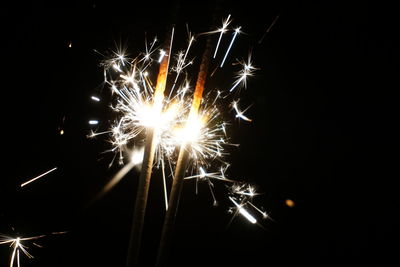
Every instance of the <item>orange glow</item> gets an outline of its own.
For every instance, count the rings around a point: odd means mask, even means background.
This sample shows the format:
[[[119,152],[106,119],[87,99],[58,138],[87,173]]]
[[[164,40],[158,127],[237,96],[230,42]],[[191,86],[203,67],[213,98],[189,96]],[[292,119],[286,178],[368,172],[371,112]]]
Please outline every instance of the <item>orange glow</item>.
[[[294,201],[290,199],[286,199],[285,202],[285,203],[288,207],[292,207],[291,208],[295,206],[295,202]]]

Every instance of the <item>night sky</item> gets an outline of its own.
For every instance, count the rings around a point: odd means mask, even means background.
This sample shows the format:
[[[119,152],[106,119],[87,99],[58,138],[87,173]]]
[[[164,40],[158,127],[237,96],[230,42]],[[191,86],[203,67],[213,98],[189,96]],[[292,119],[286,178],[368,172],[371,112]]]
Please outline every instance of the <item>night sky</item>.
[[[259,219],[260,225],[253,225],[239,215],[231,222],[224,184],[215,182],[215,192],[220,204],[214,208],[207,184],[200,184],[198,196],[193,181],[185,181],[176,223],[169,266],[396,266],[398,247],[396,214],[399,210],[394,139],[398,118],[394,116],[396,107],[394,69],[397,49],[394,7],[380,3],[367,4],[363,1],[295,1],[246,1],[235,4],[220,0],[218,24],[230,13],[233,19],[232,26],[241,26],[244,34],[239,36],[230,56],[226,73],[212,82],[228,88],[233,78],[231,63],[238,59],[246,59],[250,49],[254,63],[259,69],[238,96],[243,106],[253,105],[246,113],[254,122],[233,120],[229,129],[232,142],[241,144],[238,148],[230,148],[228,177],[255,183],[261,194],[253,202],[270,214],[271,220]],[[0,8],[1,25],[2,69],[1,75],[2,173],[0,180],[0,234],[15,236],[30,236],[51,234],[37,241],[43,248],[28,246],[35,257],[32,261],[21,255],[22,266],[125,266],[138,174],[134,169],[113,190],[97,201],[91,201],[107,182],[121,167],[115,164],[109,168],[113,155],[104,151],[111,148],[105,137],[85,138],[91,129],[87,120],[98,119],[103,130],[114,115],[106,100],[96,104],[89,99],[93,93],[110,97],[108,88],[103,86],[103,72],[99,64],[104,58],[95,51],[106,53],[122,43],[134,55],[143,51],[145,32],[149,38],[155,35],[162,39],[172,19],[168,11],[177,5],[170,0],[163,4],[147,1],[111,1],[107,4],[94,2],[87,4],[17,4]],[[143,266],[153,266],[164,214],[162,185],[159,174],[156,170],[150,188],[141,259]],[[214,1],[196,2],[181,1],[175,15],[177,46],[184,47],[186,39],[186,22],[193,33],[208,32],[215,7]],[[21,189],[21,183],[54,167],[59,167],[56,171]],[[8,266],[11,248],[0,245],[0,266]],[[195,47],[196,61],[200,59],[202,46],[200,41]],[[258,43],[278,14],[279,18],[269,33]],[[287,198],[296,203],[292,208],[286,204]],[[68,231],[61,235],[50,235],[60,231]]]

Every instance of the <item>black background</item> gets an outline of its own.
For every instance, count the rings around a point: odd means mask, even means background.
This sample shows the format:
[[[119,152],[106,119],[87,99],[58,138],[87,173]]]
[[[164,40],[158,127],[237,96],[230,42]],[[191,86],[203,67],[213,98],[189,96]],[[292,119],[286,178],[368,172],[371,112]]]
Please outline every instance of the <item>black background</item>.
[[[398,208],[395,165],[394,130],[398,120],[395,114],[395,92],[397,88],[394,77],[395,58],[398,53],[394,8],[381,2],[313,1],[294,2],[272,1],[247,1],[235,4],[222,1],[219,22],[229,14],[246,34],[240,35],[229,60],[246,57],[251,47],[255,65],[260,68],[239,96],[244,106],[253,104],[246,114],[253,119],[252,123],[234,121],[230,129],[233,142],[240,143],[240,148],[230,150],[232,166],[228,173],[229,177],[255,182],[262,194],[254,201],[269,212],[273,220],[261,221],[261,225],[252,225],[239,216],[228,226],[231,216],[227,211],[223,185],[216,183],[216,193],[221,202],[214,208],[207,186],[201,183],[199,195],[195,195],[194,184],[190,181],[185,184],[178,216],[170,265],[207,266],[341,266],[395,266],[397,214]],[[92,103],[90,96],[101,91],[103,76],[99,63],[103,59],[94,49],[100,52],[115,48],[115,44],[126,44],[133,55],[143,50],[144,35],[162,37],[171,20],[168,11],[175,3],[113,1],[106,4],[94,2],[87,4],[19,4],[1,7],[1,63],[2,173],[0,181],[0,234],[30,236],[68,230],[64,235],[50,235],[38,241],[44,248],[29,247],[36,259],[21,257],[23,266],[124,266],[126,255],[138,173],[133,171],[107,195],[92,204],[92,199],[120,167],[107,167],[113,155],[101,153],[109,147],[103,138],[87,139],[89,119],[99,118],[101,127],[106,128],[111,115],[108,103]],[[144,266],[153,264],[164,213],[161,182],[153,178],[145,227],[142,258]],[[186,39],[185,22],[194,33],[208,31],[215,4],[210,2],[182,2],[176,16],[177,42],[182,48]],[[18,187],[23,181],[57,165],[58,170],[24,188]],[[0,249],[0,266],[8,266],[10,248],[4,245]],[[260,44],[258,42],[278,13],[280,18]],[[215,81],[228,85],[232,82],[232,74]],[[285,204],[285,199],[292,199],[296,205],[291,208]],[[201,48],[199,44],[195,55],[200,58]]]

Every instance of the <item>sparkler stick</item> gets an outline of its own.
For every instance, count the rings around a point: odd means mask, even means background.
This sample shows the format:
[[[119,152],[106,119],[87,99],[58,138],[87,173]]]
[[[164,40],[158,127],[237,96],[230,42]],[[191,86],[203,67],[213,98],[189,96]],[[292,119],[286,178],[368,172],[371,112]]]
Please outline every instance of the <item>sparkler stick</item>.
[[[165,216],[156,263],[156,266],[166,266],[166,262],[168,254],[168,247],[172,234],[172,232],[176,216],[183,184],[186,168],[189,161],[188,140],[183,140],[180,149],[171,190],[168,205],[168,209]],[[196,118],[197,119],[206,80],[211,53],[211,42],[210,38],[207,38],[206,45],[202,58],[196,84],[192,103],[187,122],[185,126],[189,130]]]
[[[137,192],[132,226],[126,266],[129,267],[134,266],[138,266],[142,232],[149,188],[154,158],[156,143],[157,129],[154,127],[148,127],[146,130],[146,134],[145,147],[141,173],[140,174]],[[168,35],[165,44],[165,50],[170,54],[163,56],[160,66],[154,96],[153,107],[158,114],[161,112],[168,71],[169,63],[171,52],[170,52],[173,36],[173,28],[171,35]]]

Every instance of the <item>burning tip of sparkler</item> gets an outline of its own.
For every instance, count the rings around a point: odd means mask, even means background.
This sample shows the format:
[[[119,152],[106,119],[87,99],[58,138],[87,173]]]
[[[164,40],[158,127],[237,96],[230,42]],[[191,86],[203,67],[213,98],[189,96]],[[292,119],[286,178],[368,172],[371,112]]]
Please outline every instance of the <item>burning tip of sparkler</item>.
[[[184,127],[175,129],[175,138],[182,143],[192,143],[197,141],[201,131],[201,130],[204,126],[205,122],[204,120],[205,119],[200,116],[196,116],[189,119]]]

